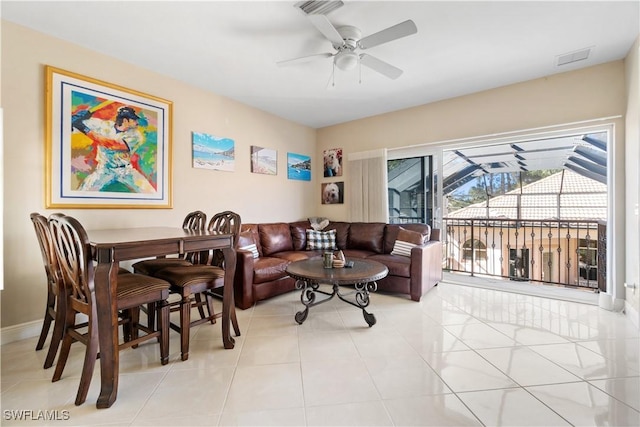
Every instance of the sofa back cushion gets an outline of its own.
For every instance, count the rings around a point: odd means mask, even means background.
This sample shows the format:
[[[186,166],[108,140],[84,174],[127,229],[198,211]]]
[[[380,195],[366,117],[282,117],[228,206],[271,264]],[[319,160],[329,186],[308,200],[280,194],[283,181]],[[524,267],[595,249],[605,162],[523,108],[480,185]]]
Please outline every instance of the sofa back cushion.
[[[425,242],[430,239],[431,229],[428,224],[418,223],[413,223],[409,224],[404,224],[400,225],[392,224],[387,224],[385,229],[384,246],[384,253],[391,253],[394,247],[394,245],[399,233],[400,227],[410,231],[415,231],[421,233],[424,237]]]
[[[384,239],[385,223],[350,223],[347,248],[371,251],[377,253],[382,253],[384,248]]]
[[[293,222],[289,224],[293,247],[293,251],[301,251],[306,249],[306,243],[307,245],[306,236],[306,230],[312,227],[310,223],[307,219],[306,221]]]
[[[293,250],[293,246],[289,224],[287,223],[269,223],[265,224],[259,224],[258,227],[263,256],[269,256],[274,253]]]
[[[346,222],[330,222],[328,226],[324,228],[325,231],[335,229],[336,231],[336,245],[338,249],[343,250],[347,248],[349,232],[350,228],[350,223]]]

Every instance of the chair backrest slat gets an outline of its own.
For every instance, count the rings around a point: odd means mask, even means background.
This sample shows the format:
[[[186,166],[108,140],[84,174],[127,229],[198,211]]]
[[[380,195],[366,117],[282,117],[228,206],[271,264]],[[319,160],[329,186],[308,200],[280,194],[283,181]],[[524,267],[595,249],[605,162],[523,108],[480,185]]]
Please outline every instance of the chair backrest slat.
[[[91,246],[85,229],[75,218],[59,214],[52,214],[49,219],[49,225],[60,267],[65,287],[70,297],[79,302],[91,306],[93,299],[94,288],[93,283],[93,263],[91,259]]]
[[[212,217],[207,227],[208,231],[215,231],[227,234],[232,234],[233,236],[234,247],[237,249],[238,238],[241,230],[241,218],[239,214],[231,211],[224,211],[216,214]],[[224,258],[220,251],[213,251],[207,263],[213,265],[222,266]]]
[[[46,217],[38,213],[31,213],[30,218],[34,226],[41,253],[49,287],[51,292],[55,295],[59,294],[58,286],[62,285],[60,281],[61,277],[57,258],[51,233],[49,229],[48,220]]]

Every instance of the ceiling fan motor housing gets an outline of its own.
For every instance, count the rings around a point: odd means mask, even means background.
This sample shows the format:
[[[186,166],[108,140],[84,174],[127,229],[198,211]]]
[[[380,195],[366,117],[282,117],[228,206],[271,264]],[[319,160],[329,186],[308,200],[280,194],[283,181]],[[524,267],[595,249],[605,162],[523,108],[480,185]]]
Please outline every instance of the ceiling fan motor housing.
[[[361,37],[361,32],[358,28],[351,26],[344,26],[336,28],[344,42],[342,46],[333,45],[338,51],[334,58],[335,65],[340,69],[346,71],[354,69],[357,65],[359,61],[359,55],[353,51],[358,47],[358,43]]]

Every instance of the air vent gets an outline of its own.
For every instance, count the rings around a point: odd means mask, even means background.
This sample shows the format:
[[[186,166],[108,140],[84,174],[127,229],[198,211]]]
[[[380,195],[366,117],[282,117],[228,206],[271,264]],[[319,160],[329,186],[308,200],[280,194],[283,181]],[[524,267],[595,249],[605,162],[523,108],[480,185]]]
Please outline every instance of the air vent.
[[[580,61],[585,60],[588,58],[592,48],[591,47],[577,51],[557,56],[557,66],[561,66]]]
[[[296,3],[294,6],[302,10],[306,14],[310,15],[315,14],[321,14],[325,15],[343,6],[344,5],[343,1],[337,1],[333,0],[329,1],[315,0],[310,1],[304,1]]]

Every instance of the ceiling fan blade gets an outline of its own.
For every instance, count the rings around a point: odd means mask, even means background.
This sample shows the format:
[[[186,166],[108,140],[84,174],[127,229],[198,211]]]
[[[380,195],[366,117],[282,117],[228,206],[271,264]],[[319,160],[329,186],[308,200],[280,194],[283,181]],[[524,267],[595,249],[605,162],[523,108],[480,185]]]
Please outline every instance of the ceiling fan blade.
[[[396,79],[402,75],[403,71],[400,69],[388,63],[370,55],[366,54],[360,54],[360,60],[361,64],[366,66],[386,76],[391,79]]]
[[[337,30],[331,23],[325,15],[319,14],[314,15],[308,15],[308,18],[312,23],[333,45],[340,46],[344,44],[342,37]]]
[[[334,53],[321,53],[287,60],[277,62],[277,66],[286,66],[310,62],[316,59],[333,57]]]
[[[415,24],[412,20],[408,20],[365,37],[359,41],[358,46],[363,49],[370,48],[385,43],[410,35],[417,33],[417,28]]]

